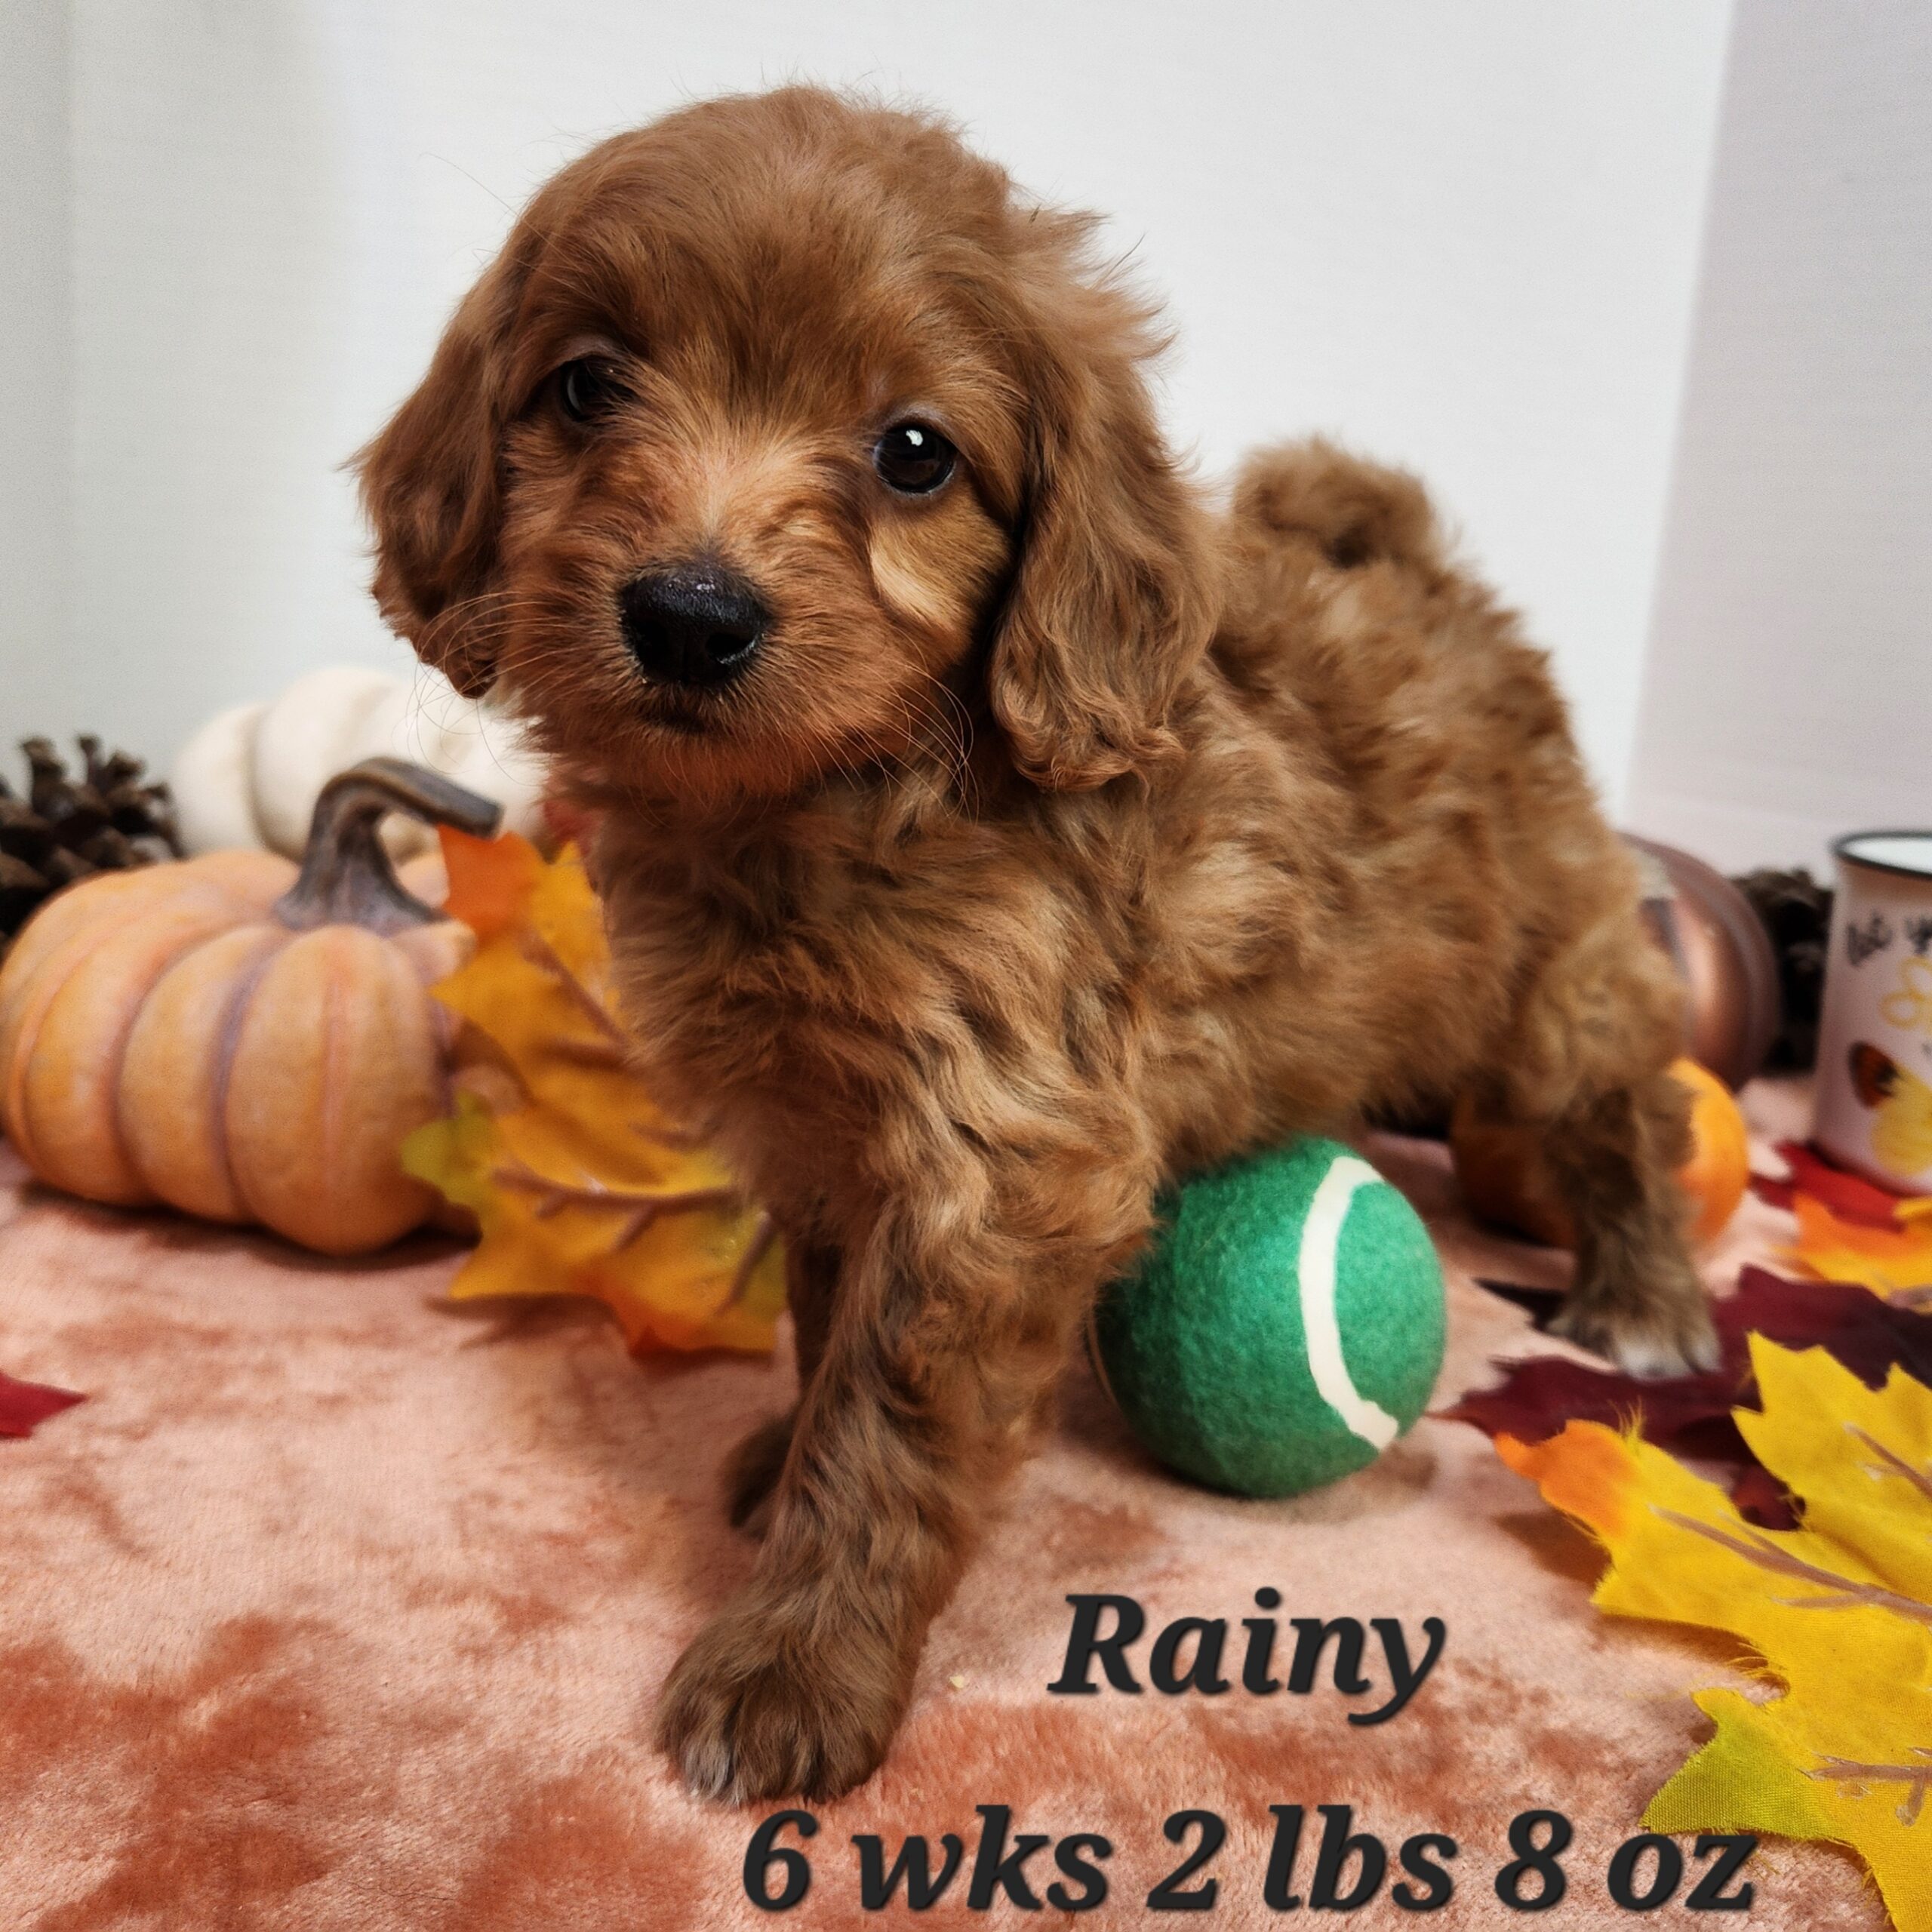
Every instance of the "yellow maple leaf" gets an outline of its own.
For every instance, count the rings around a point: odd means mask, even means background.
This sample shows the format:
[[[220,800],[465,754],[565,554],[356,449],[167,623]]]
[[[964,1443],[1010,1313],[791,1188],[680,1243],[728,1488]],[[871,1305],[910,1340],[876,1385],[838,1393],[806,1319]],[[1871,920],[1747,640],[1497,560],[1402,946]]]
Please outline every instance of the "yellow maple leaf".
[[[632,1348],[769,1349],[785,1296],[782,1258],[769,1218],[752,1207],[724,1166],[657,1108],[627,1061],[626,1037],[613,1011],[601,917],[583,866],[572,852],[549,864],[521,838],[472,841],[457,834],[446,840],[452,913],[475,926],[478,944],[469,961],[432,989],[437,998],[490,1044],[487,1078],[460,1078],[457,1112],[416,1131],[404,1145],[404,1166],[476,1216],[480,1244],[451,1285],[454,1297],[561,1293],[595,1295],[612,1306]]]
[[[1932,1932],[1932,1392],[1896,1367],[1883,1389],[1872,1392],[1821,1349],[1790,1352],[1753,1335],[1749,1343],[1763,1412],[1735,1412],[1751,1449],[1803,1503],[1801,1527],[1782,1533],[1758,1529],[1740,1517],[1723,1493],[1656,1447],[1594,1423],[1575,1421],[1540,1445],[1499,1437],[1496,1447],[1508,1466],[1537,1481],[1546,1500],[1593,1531],[1612,1560],[1592,1598],[1606,1612],[1727,1629],[1749,1641],[1783,1692],[1761,1702],[1724,1689],[1694,1694],[1716,1734],[1655,1796],[1644,1818],[1651,1830],[1767,1832],[1845,1843],[1866,1859],[1900,1932]]]

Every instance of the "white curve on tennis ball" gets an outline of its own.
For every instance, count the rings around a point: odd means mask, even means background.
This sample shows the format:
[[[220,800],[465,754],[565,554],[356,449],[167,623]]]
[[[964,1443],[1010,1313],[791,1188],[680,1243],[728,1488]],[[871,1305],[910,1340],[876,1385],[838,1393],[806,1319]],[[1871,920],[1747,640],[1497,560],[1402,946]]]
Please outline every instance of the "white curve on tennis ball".
[[[1297,1265],[1299,1297],[1308,1361],[1318,1392],[1352,1432],[1380,1451],[1389,1446],[1401,1432],[1396,1419],[1355,1388],[1344,1357],[1336,1304],[1337,1265],[1340,1234],[1355,1193],[1365,1186],[1387,1184],[1371,1165],[1351,1155],[1335,1158],[1315,1192],[1304,1221]]]

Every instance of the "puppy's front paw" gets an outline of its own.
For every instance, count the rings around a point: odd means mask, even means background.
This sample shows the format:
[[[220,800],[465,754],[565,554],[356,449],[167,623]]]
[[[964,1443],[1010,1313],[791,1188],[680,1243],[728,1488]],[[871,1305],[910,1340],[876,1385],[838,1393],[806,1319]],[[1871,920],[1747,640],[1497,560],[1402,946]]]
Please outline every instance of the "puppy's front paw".
[[[1629,1375],[1650,1380],[1715,1369],[1721,1359],[1720,1346],[1701,1287],[1669,1298],[1632,1303],[1571,1299],[1550,1324],[1550,1331],[1607,1358]]]
[[[881,1763],[903,1708],[901,1673],[877,1659],[868,1665],[861,1639],[841,1653],[769,1607],[747,1605],[723,1612],[701,1632],[675,1666],[662,1694],[657,1718],[657,1737],[694,1792],[740,1803],[790,1795],[826,1800],[863,1783]]]

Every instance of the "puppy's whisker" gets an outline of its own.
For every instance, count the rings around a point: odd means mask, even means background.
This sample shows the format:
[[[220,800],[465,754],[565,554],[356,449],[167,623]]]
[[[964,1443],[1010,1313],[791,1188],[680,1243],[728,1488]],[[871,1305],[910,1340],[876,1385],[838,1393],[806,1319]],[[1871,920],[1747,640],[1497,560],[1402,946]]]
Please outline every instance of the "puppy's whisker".
[[[908,715],[907,735],[912,749],[938,758],[950,786],[959,792],[963,808],[970,812],[977,810],[978,801],[970,761],[974,730],[971,712],[943,681],[928,672],[918,671],[924,683],[901,697]]]

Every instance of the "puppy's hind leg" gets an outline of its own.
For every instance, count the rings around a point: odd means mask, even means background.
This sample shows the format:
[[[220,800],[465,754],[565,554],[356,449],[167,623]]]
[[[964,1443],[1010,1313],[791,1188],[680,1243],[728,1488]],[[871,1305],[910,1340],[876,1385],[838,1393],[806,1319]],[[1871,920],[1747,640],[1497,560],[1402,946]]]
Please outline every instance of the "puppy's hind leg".
[[[1661,1376],[1715,1367],[1718,1353],[1704,1291],[1690,1258],[1685,1229],[1689,1205],[1674,1176],[1690,1149],[1689,1093],[1668,1072],[1657,1072],[1633,1085],[1599,1095],[1547,1124],[1544,1144],[1551,1169],[1576,1224],[1575,1277],[1554,1331],[1612,1359],[1632,1375]]]
[[[1576,1272],[1556,1331],[1614,1360],[1629,1373],[1654,1377],[1715,1365],[1718,1352],[1705,1295],[1689,1251],[1687,1202],[1674,1175],[1690,1153],[1690,1093],[1666,1070],[1680,1048],[1684,993],[1673,969],[1642,931],[1632,892],[1628,902],[1614,902],[1543,963],[1521,997],[1494,1084],[1507,1116],[1534,1128],[1549,1172],[1576,1226]]]

